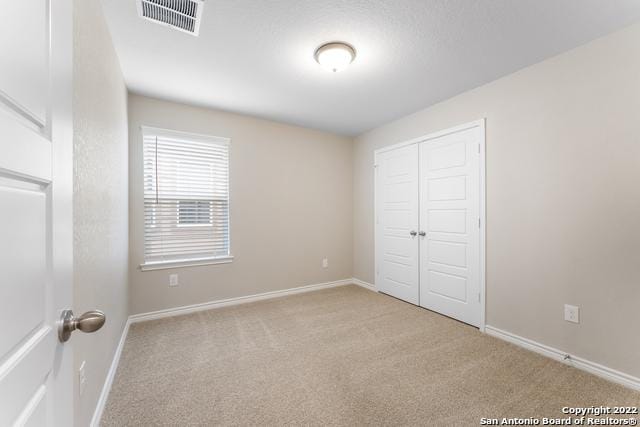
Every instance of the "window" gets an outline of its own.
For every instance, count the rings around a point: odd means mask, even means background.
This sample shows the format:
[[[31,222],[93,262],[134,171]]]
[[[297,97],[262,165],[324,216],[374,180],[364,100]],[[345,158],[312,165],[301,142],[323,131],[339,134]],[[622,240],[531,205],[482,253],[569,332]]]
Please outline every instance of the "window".
[[[205,264],[230,261],[229,214],[229,140],[225,138],[210,137],[147,127],[143,127],[144,219],[144,260],[143,269],[163,268],[181,265]]]
[[[205,225],[211,225],[212,223],[211,201],[188,201],[184,200],[178,202],[178,225],[186,226]]]

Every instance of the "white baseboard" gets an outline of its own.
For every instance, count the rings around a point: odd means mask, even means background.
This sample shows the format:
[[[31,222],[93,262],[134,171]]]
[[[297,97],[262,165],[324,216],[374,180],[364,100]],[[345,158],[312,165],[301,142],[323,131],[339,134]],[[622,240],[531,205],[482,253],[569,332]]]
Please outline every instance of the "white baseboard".
[[[119,341],[110,367],[92,418],[90,423],[90,427],[98,427],[106,404],[117,369],[121,355],[128,333],[130,324],[130,320],[128,319],[124,327]]]
[[[630,375],[582,358],[568,354],[560,350],[511,333],[488,325],[485,325],[485,332],[490,335],[553,359],[608,380],[636,390],[640,391],[640,378],[634,377]]]
[[[131,323],[135,323],[145,321],[181,315],[223,307],[247,303],[274,298],[302,293],[346,285],[354,283],[352,278],[335,281],[322,283],[257,294],[232,298],[185,306],[132,315],[129,318]]]
[[[361,280],[354,277],[351,280],[352,283],[372,291],[377,292],[375,285]]]

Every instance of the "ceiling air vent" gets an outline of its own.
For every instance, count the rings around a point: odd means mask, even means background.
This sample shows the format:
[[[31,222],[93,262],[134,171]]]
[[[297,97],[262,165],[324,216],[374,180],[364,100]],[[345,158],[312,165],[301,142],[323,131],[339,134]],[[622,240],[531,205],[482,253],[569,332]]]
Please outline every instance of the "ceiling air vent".
[[[204,0],[137,0],[137,6],[139,14],[142,18],[197,36],[199,31],[201,17]]]

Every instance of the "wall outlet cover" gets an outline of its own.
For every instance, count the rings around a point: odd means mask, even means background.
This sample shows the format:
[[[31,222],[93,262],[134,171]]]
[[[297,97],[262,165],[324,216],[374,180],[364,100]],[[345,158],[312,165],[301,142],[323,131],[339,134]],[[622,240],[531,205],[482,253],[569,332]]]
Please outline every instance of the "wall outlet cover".
[[[324,268],[328,268],[328,259],[326,258],[325,257],[322,261],[322,267]]]
[[[178,286],[179,284],[178,278],[178,274],[170,274],[169,277],[169,286]]]
[[[565,304],[564,309],[564,320],[574,323],[578,323],[580,322],[580,318],[579,314],[580,310],[579,307],[571,305]]]

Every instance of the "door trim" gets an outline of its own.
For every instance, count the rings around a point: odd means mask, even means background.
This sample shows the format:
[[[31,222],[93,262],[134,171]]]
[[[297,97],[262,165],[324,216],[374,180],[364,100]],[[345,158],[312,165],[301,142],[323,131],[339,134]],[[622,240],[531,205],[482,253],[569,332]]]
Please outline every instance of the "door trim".
[[[471,122],[438,131],[405,141],[383,147],[374,151],[374,233],[377,215],[377,203],[376,199],[377,177],[376,169],[378,162],[378,156],[383,153],[407,146],[424,142],[444,136],[474,128],[480,128],[482,136],[479,145],[479,183],[480,187],[479,194],[479,219],[480,223],[479,244],[479,260],[480,315],[480,321],[479,330],[484,333],[486,324],[486,127],[485,125],[486,119],[482,118]],[[374,282],[377,288],[377,262],[374,262]],[[377,252],[375,246],[375,235],[374,238],[374,257]]]

